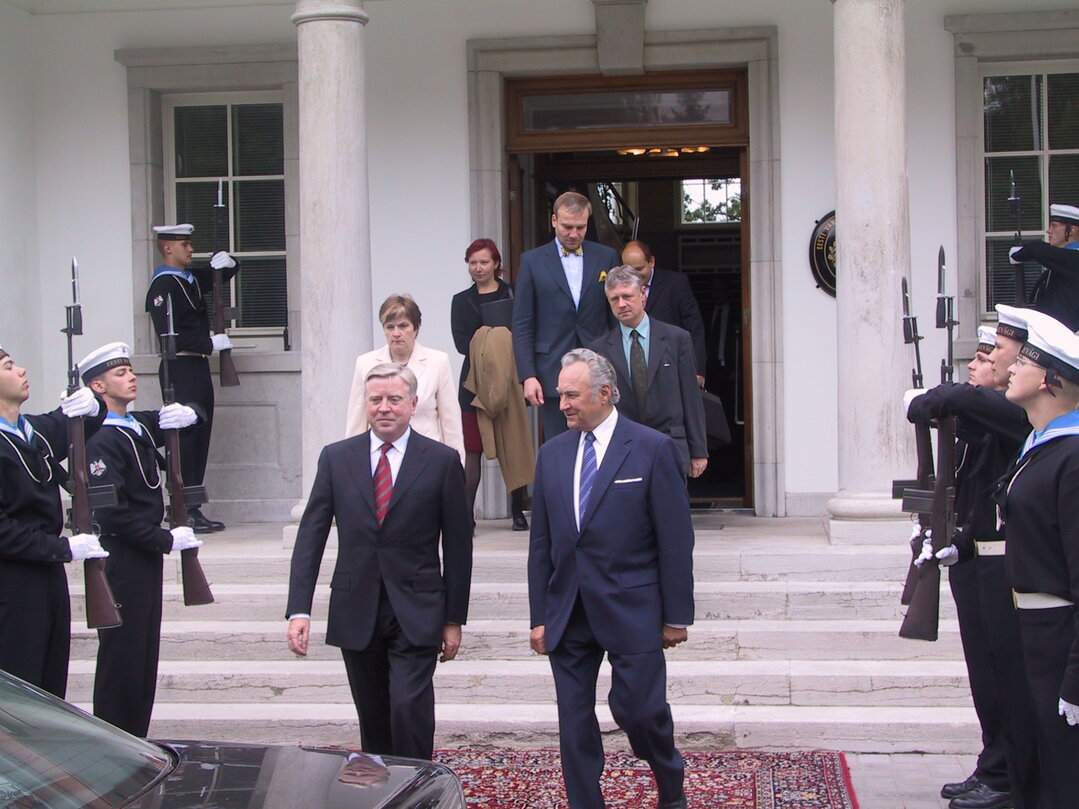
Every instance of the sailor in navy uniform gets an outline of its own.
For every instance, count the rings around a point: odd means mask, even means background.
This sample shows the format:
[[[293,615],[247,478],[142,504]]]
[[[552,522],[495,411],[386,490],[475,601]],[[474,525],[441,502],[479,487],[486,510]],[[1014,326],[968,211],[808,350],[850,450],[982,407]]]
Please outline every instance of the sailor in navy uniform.
[[[67,417],[86,417],[86,434],[92,434],[100,425],[106,411],[88,388],[81,388],[71,395],[62,395],[59,410],[36,416],[21,415],[21,407],[30,395],[26,372],[0,347],[0,668],[60,697],[65,697],[70,645],[70,606],[64,562],[108,556],[92,533],[63,537],[64,518],[59,491],[68,478],[61,464],[67,453]]]
[[[1075,604],[1079,599],[1079,411],[1079,338],[1064,325],[1041,312],[1026,311],[1028,336],[1011,368],[1007,398],[1024,409],[1033,428],[1014,463],[997,487],[996,497],[1007,538],[1005,563],[1018,613],[1024,659],[1036,723],[1042,740],[1042,807],[1073,807],[1079,792],[1079,672],[1079,634]]]
[[[192,529],[185,525],[169,530],[160,527],[164,512],[158,447],[164,444],[163,429],[182,429],[196,423],[195,409],[173,402],[159,411],[127,412],[137,395],[137,380],[130,361],[130,348],[122,342],[104,345],[84,358],[78,366],[83,382],[104,401],[108,410],[103,426],[87,443],[88,475],[93,485],[112,484],[117,492],[117,504],[93,510],[102,545],[111,553],[106,562],[106,575],[124,617],[121,627],[100,630],[94,691],[94,715],[137,736],[147,735],[156,687],[162,605],[163,554],[201,546]]]
[[[1045,241],[1035,241],[1010,248],[1009,259],[1012,264],[1021,264],[1027,261],[1037,262],[1044,268],[1033,290],[1031,307],[1048,314],[1065,325],[1071,330],[1079,329],[1079,208],[1070,205],[1052,204]]]
[[[155,269],[146,297],[146,309],[150,314],[157,335],[168,332],[167,302],[171,297],[177,356],[170,366],[170,377],[178,400],[197,405],[204,415],[197,426],[181,435],[182,476],[186,486],[202,485],[208,458],[215,400],[208,357],[214,352],[233,348],[227,333],[211,334],[205,296],[212,288],[214,268],[223,270],[224,281],[228,282],[238,271],[235,260],[226,252],[220,251],[211,256],[209,268],[193,269],[192,224],[153,227],[164,263]],[[207,519],[196,504],[188,508],[189,522],[197,534],[224,529],[224,523]]]

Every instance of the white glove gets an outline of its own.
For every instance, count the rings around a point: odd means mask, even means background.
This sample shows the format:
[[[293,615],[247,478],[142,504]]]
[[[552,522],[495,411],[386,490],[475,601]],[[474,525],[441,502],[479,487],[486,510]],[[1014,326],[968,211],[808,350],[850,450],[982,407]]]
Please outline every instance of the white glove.
[[[1023,262],[1014,258],[1014,254],[1022,248],[1021,246],[1012,246],[1009,250],[1009,259],[1010,263],[1016,265],[1023,264]]]
[[[96,416],[99,411],[99,403],[92,391],[86,386],[78,388],[74,393],[68,395],[66,390],[60,393],[60,406],[63,413],[66,417],[73,418],[88,416]]]
[[[951,566],[958,562],[959,558],[959,550],[954,544],[950,544],[939,550],[935,556],[941,566]]]
[[[919,555],[914,561],[915,566],[919,567],[935,558],[942,566],[949,566],[958,562],[958,549],[954,544],[946,546],[934,554],[932,548],[931,529],[926,531],[926,535]]]
[[[172,403],[161,408],[158,414],[158,425],[162,430],[175,429],[182,429],[192,425],[197,421],[197,415],[191,407],[177,403]]]
[[[219,352],[225,350],[232,349],[233,345],[227,333],[211,334],[211,341],[213,346],[213,350]]]
[[[910,540],[916,539],[921,533],[921,526],[919,521],[916,516],[912,521],[912,530]]]
[[[70,549],[72,556],[72,561],[79,561],[87,559],[104,558],[109,556],[109,552],[104,549],[99,542],[98,537],[92,534],[76,534],[68,539]]]
[[[914,399],[926,392],[926,390],[924,389],[913,388],[915,389],[910,389],[904,392],[902,401],[903,405],[903,411],[904,415],[908,412],[911,404]]]
[[[203,543],[201,540],[197,539],[192,529],[187,526],[178,526],[170,530],[173,537],[172,551],[181,551],[189,549],[202,547]]]
[[[1074,726],[1079,725],[1079,706],[1070,703],[1062,698],[1060,698],[1058,704],[1058,713],[1065,718],[1070,726]]]
[[[220,251],[212,255],[210,262],[211,269],[230,269],[236,267],[236,261],[225,251]]]

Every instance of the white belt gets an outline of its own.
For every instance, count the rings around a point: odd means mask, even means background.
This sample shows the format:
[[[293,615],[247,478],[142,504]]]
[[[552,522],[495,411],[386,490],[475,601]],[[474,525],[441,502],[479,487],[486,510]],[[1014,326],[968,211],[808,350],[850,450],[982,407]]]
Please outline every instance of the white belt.
[[[1006,543],[1003,539],[996,541],[975,541],[976,554],[979,556],[1001,556],[1005,555]]]
[[[1047,609],[1074,606],[1073,602],[1058,596],[1046,593],[1018,593],[1013,590],[1013,599],[1015,606],[1019,609]]]

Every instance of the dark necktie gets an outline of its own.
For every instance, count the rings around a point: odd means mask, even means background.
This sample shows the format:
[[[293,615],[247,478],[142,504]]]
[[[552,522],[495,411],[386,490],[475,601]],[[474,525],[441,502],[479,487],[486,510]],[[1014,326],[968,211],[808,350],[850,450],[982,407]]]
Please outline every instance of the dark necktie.
[[[374,478],[374,490],[376,514],[380,528],[385,518],[392,493],[392,479],[390,467],[387,457],[387,453],[393,445],[385,442],[380,449],[381,455],[377,463]]]
[[[639,333],[635,328],[631,333],[630,363],[631,379],[634,394],[636,401],[638,418],[643,421],[647,413],[647,364]]]
[[[595,437],[592,432],[586,432],[580,476],[578,508],[579,516],[579,523],[583,521],[597,470],[596,456],[594,447]]]

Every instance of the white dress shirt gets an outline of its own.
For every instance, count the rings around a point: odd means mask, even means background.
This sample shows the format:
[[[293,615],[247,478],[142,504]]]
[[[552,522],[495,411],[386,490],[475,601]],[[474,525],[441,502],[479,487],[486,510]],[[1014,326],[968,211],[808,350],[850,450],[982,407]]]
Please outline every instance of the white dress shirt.
[[[611,412],[607,418],[591,431],[595,438],[593,446],[595,452],[597,473],[612,439],[618,416],[617,410],[612,407]],[[579,491],[584,445],[586,440],[584,430],[579,435],[578,447],[574,465],[573,490],[573,499],[576,523],[579,531],[580,525]]]

